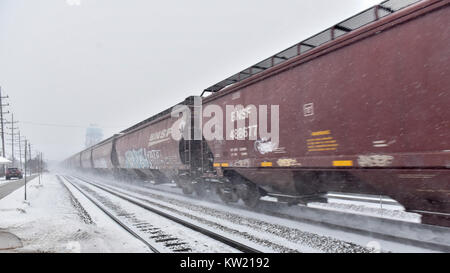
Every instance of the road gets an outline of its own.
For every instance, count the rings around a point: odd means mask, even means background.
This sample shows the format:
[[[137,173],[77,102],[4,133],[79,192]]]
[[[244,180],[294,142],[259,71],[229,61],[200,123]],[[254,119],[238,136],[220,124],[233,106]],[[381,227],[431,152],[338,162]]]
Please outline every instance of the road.
[[[4,182],[0,183],[0,199],[1,199],[8,195],[12,192],[21,187],[24,185],[24,179],[19,179],[21,180],[12,180],[9,182]],[[29,181],[35,177],[37,176],[35,175],[34,175],[30,177],[27,177],[27,181]]]

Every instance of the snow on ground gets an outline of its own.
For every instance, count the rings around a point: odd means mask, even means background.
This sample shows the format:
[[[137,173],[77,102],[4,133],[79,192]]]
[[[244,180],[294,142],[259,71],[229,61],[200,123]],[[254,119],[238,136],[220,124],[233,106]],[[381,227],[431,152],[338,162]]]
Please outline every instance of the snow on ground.
[[[10,180],[6,180],[6,178],[4,177],[0,177],[0,185],[6,184],[12,182],[16,180],[14,179]]]
[[[376,217],[381,218],[397,220],[408,222],[421,223],[421,216],[418,214],[409,212],[405,212],[404,210],[396,208],[397,209],[384,208],[380,207],[378,208],[374,207],[370,207],[371,203],[360,204],[356,204],[356,202],[348,201],[337,200],[336,202],[322,203],[314,202],[308,203],[308,207],[318,208],[323,209],[335,211],[345,212]],[[388,207],[386,204],[384,207]]]
[[[44,174],[41,186],[36,178],[28,183],[28,202],[23,202],[24,194],[24,188],[22,187],[0,200],[0,232],[5,231],[13,233],[22,239],[23,247],[7,251],[11,252],[148,252],[147,247],[120,227],[70,185],[65,186],[58,180],[54,174]],[[234,215],[248,217],[247,221],[263,221],[269,223],[274,223],[314,234],[323,235],[364,246],[375,242],[382,251],[407,252],[428,252],[428,250],[373,238],[357,234],[351,234],[338,230],[331,230],[327,228],[261,214],[227,206],[196,199],[190,207],[199,206],[217,210],[224,221],[225,215]],[[193,202],[192,198],[171,193],[165,193],[165,198],[173,197],[177,202]],[[146,193],[161,194],[161,192],[150,189],[138,188]],[[198,216],[206,217],[201,211],[190,211]],[[237,223],[231,223],[242,229]],[[136,186],[129,186],[135,190]]]
[[[162,252],[169,252],[179,248],[190,248],[193,252],[222,253],[229,253],[238,252],[236,249],[205,235],[176,223],[164,217],[160,216],[111,194],[90,185],[83,184],[82,186],[83,190],[89,189],[87,190],[94,192],[103,199],[102,203],[108,207],[107,203],[117,208],[115,209],[116,213],[133,215],[133,220],[141,223],[142,224],[149,224],[144,228],[152,228],[151,234],[144,232],[144,233],[134,230],[135,232],[139,233],[143,236],[155,236],[159,234],[153,233],[157,230],[160,231],[160,238],[155,238],[155,242],[150,241],[153,246],[157,248]],[[179,243],[179,246],[167,247],[160,247],[166,243],[161,241],[158,245],[158,240],[167,236],[178,239],[170,242],[171,243]],[[124,217],[118,217],[124,221]],[[131,224],[130,220],[125,221]]]
[[[89,223],[80,209],[76,208],[69,192],[53,174],[43,174],[42,185],[38,184],[38,179],[34,179],[28,183],[27,189],[28,201],[24,203],[24,188],[22,187],[0,200],[0,231],[5,231],[13,233],[21,239],[24,246],[7,252],[148,252],[147,247],[105,216],[100,210],[89,204],[79,196],[74,195],[82,205],[94,223]]]
[[[117,189],[122,189],[122,192],[128,192],[134,195],[148,200],[154,198],[150,195],[159,195],[158,201],[169,207],[185,212],[185,215],[193,215],[206,220],[214,220],[214,217],[206,213],[208,210],[217,216],[215,217],[221,219],[221,223],[225,225],[250,234],[261,236],[261,232],[254,233],[254,230],[241,226],[250,224],[257,225],[268,233],[275,225],[281,225],[289,229],[295,229],[299,231],[327,237],[377,249],[388,252],[434,252],[433,250],[409,245],[368,235],[343,231],[343,230],[320,226],[313,224],[278,217],[264,214],[233,206],[198,199],[191,196],[181,195],[171,192],[164,192],[156,189],[144,188],[140,186],[122,183],[109,179],[104,179],[97,177],[94,181],[108,184]],[[274,231],[269,241],[276,241],[275,236],[282,235]],[[305,248],[301,250],[308,253],[308,249]],[[185,204],[175,205],[181,202]],[[315,252],[319,251],[316,248]]]
[[[328,203],[315,202],[311,202],[307,204],[308,207],[355,214],[387,219],[398,220],[408,222],[421,223],[421,218],[420,214],[405,211],[404,207],[399,204],[391,203],[385,204],[387,203],[377,204],[378,203],[364,201],[364,199],[374,199],[369,197],[365,197],[361,201],[355,200],[345,200],[337,198],[333,198],[333,196],[342,196],[356,198],[358,196],[347,194],[343,195],[333,194],[328,194]],[[277,202],[277,198],[266,196],[260,199],[269,202]],[[386,201],[395,201],[391,199],[382,199]]]

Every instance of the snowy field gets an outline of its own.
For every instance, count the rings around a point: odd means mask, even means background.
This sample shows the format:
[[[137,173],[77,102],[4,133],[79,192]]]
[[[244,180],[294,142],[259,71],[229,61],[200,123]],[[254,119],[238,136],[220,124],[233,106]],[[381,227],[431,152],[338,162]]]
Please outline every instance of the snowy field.
[[[40,186],[36,177],[27,185],[28,202],[24,202],[24,188],[22,187],[0,200],[0,231],[10,232],[21,238],[23,247],[11,250],[0,250],[0,252],[148,252],[148,248],[142,243],[124,231],[108,218],[99,210],[92,206],[84,206],[92,221],[88,221],[80,210],[73,205],[70,193],[52,174],[44,174],[42,183]]]

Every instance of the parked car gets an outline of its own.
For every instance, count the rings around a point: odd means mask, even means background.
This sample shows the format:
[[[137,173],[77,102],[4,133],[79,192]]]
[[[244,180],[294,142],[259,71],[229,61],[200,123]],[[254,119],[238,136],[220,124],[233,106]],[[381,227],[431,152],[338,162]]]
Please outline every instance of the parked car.
[[[17,168],[7,168],[6,173],[6,180],[9,180],[14,177],[21,179],[23,178],[23,175],[21,170]]]

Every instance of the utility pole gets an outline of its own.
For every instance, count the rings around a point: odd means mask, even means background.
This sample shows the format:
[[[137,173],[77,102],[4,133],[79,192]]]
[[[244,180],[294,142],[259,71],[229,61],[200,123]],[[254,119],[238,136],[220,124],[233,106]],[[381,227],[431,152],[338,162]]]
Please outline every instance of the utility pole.
[[[15,161],[14,152],[14,145],[15,135],[14,130],[18,130],[18,127],[14,127],[17,122],[18,124],[18,121],[14,121],[14,117],[12,113],[11,116],[11,122],[8,122],[8,124],[11,124],[11,128],[7,128],[11,130],[11,139],[12,155],[11,153],[12,159],[12,165],[14,166]]]
[[[43,156],[42,152],[39,152],[37,156],[37,164],[39,180],[39,184],[41,184],[41,179],[43,168]]]
[[[24,137],[22,137],[23,139],[21,143],[20,141],[21,146],[25,148],[23,148],[24,152],[29,152],[27,151],[28,149],[27,144],[25,144],[29,141]],[[28,154],[28,157],[31,158],[31,155]],[[28,170],[30,167],[30,165],[28,165]],[[25,163],[26,159],[26,157],[24,160]]]
[[[41,176],[42,176],[44,168],[43,154],[41,151],[40,156],[40,170]]]
[[[26,175],[27,167],[27,150],[26,148],[27,144],[27,140],[25,140],[25,158],[24,175],[24,199],[26,202],[27,198],[27,173]]]
[[[20,136],[19,148],[21,151],[21,153],[23,149],[23,154],[27,149],[25,142],[27,141],[25,137],[24,136]],[[24,163],[25,161],[27,159],[24,159]],[[25,148],[22,148],[23,147]],[[21,154],[22,156],[22,153]],[[24,164],[23,165],[24,167]]]
[[[38,153],[37,158],[38,173],[39,181],[39,186],[41,183],[41,153]]]
[[[9,106],[9,104],[3,104],[3,99],[9,98],[10,97],[6,96],[3,97],[1,93],[1,85],[0,87],[0,114],[1,132],[2,150],[2,156],[4,157],[6,156],[5,151],[5,146],[4,127],[4,114],[8,114],[10,112],[3,112],[3,107],[5,106]],[[2,175],[6,174],[5,173],[5,165],[3,165],[2,170]]]
[[[9,106],[9,104],[3,104],[3,99],[9,98],[9,96],[2,96],[1,93],[1,85],[0,88],[0,115],[1,129],[2,147],[2,156],[5,157],[5,147],[4,128],[4,114],[8,114],[9,112],[10,111],[4,112],[3,111],[3,107],[5,106]]]
[[[14,127],[14,117],[12,113],[11,118],[11,136],[12,142],[11,140],[12,150],[12,165],[14,166],[15,161],[14,148],[14,129],[18,129]]]
[[[19,144],[19,169],[23,168],[22,167],[22,155],[21,142],[21,138],[20,131],[18,132]]]
[[[31,144],[29,141],[28,145],[29,149],[29,156],[31,162]],[[31,165],[29,169],[30,169],[30,177],[32,175],[31,170]],[[26,145],[25,148],[26,150]]]

